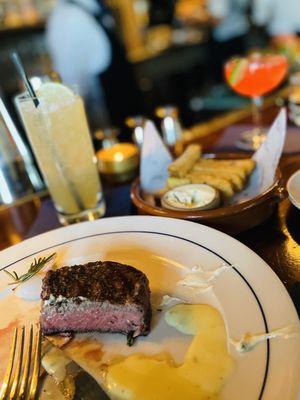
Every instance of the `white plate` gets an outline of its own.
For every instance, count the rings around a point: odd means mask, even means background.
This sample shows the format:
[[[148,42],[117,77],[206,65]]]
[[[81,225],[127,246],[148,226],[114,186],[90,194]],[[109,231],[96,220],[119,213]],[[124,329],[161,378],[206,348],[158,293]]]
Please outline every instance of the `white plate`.
[[[59,253],[59,263],[67,264],[104,259],[128,263],[145,271],[150,281],[151,289],[156,299],[164,293],[170,293],[179,277],[185,273],[186,269],[200,264],[206,269],[214,269],[225,262],[234,266],[215,280],[214,290],[203,295],[202,302],[212,304],[220,309],[225,319],[229,337],[239,338],[246,332],[263,333],[288,325],[298,323],[298,318],[291,300],[283,285],[265,262],[249,249],[231,237],[208,227],[184,221],[157,217],[123,217],[106,219],[70,226],[49,232],[23,242],[0,253],[0,266],[19,272],[26,271],[32,258],[55,251]],[[221,398],[228,400],[256,400],[260,399],[279,400],[296,399],[299,392],[299,337],[285,339],[277,338],[259,344],[253,351],[240,355],[233,352],[236,360],[236,370],[225,385]],[[8,343],[7,334],[12,330],[16,317],[20,320],[30,319],[30,308],[36,308],[35,303],[19,300],[14,294],[7,297],[0,297],[0,344],[0,352]],[[0,296],[7,286],[8,276],[0,271]],[[155,338],[155,328],[148,338]],[[5,361],[1,360],[1,365],[5,365]]]
[[[287,183],[287,189],[289,194],[289,198],[293,205],[299,209],[300,209],[300,170],[298,170],[290,177]]]

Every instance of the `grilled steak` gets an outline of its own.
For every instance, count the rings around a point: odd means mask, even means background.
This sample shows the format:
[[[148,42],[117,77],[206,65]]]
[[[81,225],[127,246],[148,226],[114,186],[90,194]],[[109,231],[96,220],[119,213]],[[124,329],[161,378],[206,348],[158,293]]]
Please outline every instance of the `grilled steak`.
[[[131,335],[135,337],[139,335],[148,335],[150,328],[151,312],[149,283],[145,274],[133,267],[110,261],[102,262],[98,261],[82,265],[66,266],[56,270],[49,270],[44,278],[41,296],[43,301],[41,312],[41,326],[44,334],[49,335],[59,333],[86,332],[90,331],[111,332],[118,332]]]

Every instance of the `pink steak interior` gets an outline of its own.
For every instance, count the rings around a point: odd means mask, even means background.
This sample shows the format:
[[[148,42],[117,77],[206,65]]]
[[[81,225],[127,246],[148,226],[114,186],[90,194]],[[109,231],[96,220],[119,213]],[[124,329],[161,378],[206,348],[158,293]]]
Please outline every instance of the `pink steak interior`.
[[[78,305],[67,303],[60,307],[47,305],[43,307],[41,315],[41,323],[43,331],[46,334],[61,332],[80,332],[91,331],[114,332],[120,332],[127,333],[134,331],[134,336],[139,335],[143,329],[144,325],[144,317],[142,309],[135,305],[124,305],[120,306],[94,302],[88,302],[86,305],[84,302]]]

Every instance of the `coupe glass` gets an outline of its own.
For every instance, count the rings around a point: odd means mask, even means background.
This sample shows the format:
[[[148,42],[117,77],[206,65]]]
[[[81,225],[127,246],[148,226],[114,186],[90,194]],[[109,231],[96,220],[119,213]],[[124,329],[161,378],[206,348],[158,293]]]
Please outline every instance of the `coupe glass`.
[[[283,81],[287,74],[288,68],[287,60],[285,56],[278,54],[269,54],[256,52],[246,57],[235,57],[226,62],[224,69],[226,81],[233,90],[237,93],[252,99],[253,109],[253,120],[255,127],[253,130],[243,133],[236,143],[237,147],[246,150],[254,150],[258,149],[267,136],[262,129],[261,108],[263,101],[263,96],[270,92],[278,86]]]

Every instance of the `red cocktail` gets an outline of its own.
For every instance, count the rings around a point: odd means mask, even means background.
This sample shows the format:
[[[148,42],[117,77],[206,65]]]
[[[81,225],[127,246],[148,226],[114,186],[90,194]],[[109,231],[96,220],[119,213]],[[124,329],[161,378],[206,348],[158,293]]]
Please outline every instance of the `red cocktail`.
[[[235,92],[244,96],[251,97],[256,108],[254,116],[258,126],[260,123],[259,107],[262,102],[261,96],[270,92],[278,86],[283,80],[287,74],[288,66],[287,60],[283,55],[275,54],[266,54],[254,53],[247,57],[237,57],[230,60],[225,64],[225,76],[228,83]],[[238,144],[241,147],[245,149],[257,149],[265,138],[260,128],[256,128],[254,132],[248,133],[242,137]]]
[[[234,91],[242,95],[249,97],[258,97],[266,94],[270,92],[280,84],[286,75],[288,66],[286,58],[282,55],[268,54],[266,55],[254,54],[246,58],[236,58],[229,61],[225,64],[225,75],[227,81]]]

